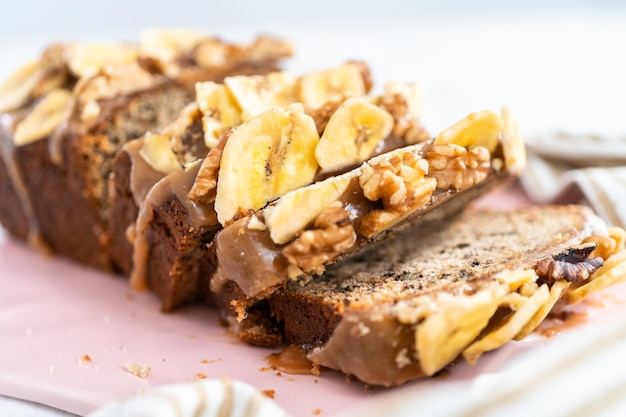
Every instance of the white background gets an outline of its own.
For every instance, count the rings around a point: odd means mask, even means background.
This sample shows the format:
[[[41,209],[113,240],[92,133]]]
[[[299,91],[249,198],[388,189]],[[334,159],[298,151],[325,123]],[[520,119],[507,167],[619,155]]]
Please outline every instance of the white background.
[[[352,0],[348,1],[334,0],[297,1],[289,0],[207,0],[203,1],[185,0],[168,1],[110,0],[105,1],[83,0],[2,0],[2,12],[0,16],[0,39],[22,38],[37,35],[56,37],[68,35],[90,33],[129,32],[148,25],[188,25],[208,28],[250,25],[257,28],[270,28],[278,24],[300,22],[359,21],[365,19],[384,19],[449,16],[459,14],[481,15],[505,12],[509,13],[584,10],[599,9],[611,11],[624,8],[624,2],[619,0],[477,0],[470,1],[456,0]]]

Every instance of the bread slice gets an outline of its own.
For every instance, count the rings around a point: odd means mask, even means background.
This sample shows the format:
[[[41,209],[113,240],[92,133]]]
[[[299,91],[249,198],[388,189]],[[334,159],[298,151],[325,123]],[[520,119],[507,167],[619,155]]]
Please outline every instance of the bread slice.
[[[183,170],[184,165],[206,156],[209,150],[205,143],[200,112],[194,102],[184,108],[176,119],[159,133],[148,133],[143,137],[131,141],[125,144],[114,158],[110,180],[110,202],[108,211],[110,243],[108,247],[111,261],[115,270],[126,276],[130,276],[132,269],[133,240],[134,226],[139,213],[139,207],[152,187],[171,172]]]
[[[371,159],[351,171],[290,192],[256,213],[233,222],[218,233],[210,248],[216,260],[217,270],[211,281],[211,288],[226,320],[234,313],[238,321],[244,320],[254,305],[288,282],[293,280],[303,283],[323,272],[325,267],[355,254],[394,231],[417,224],[430,216],[446,217],[494,187],[506,184],[517,176],[524,165],[524,147],[511,114],[504,108],[501,116],[490,112],[475,113],[444,130],[434,139],[388,152]]]
[[[291,282],[283,289],[271,295],[264,306],[266,316],[273,317],[288,343],[303,346],[314,364],[340,370],[370,384],[392,386],[416,378],[433,375],[460,356],[473,364],[482,353],[496,348],[513,339],[521,339],[535,329],[560,300],[564,302],[578,301],[580,294],[588,295],[590,287],[603,287],[626,277],[626,257],[623,249],[624,230],[609,228],[585,206],[545,206],[503,211],[468,209],[459,216],[439,219],[403,231],[373,245],[357,257],[335,264],[306,284]],[[267,323],[256,325],[257,332]],[[275,339],[276,327],[269,334]]]
[[[111,197],[108,216],[110,220],[110,255],[115,268],[125,275],[130,275],[132,271],[132,244],[133,226],[139,213],[139,207],[149,191],[157,182],[170,173],[182,170],[186,164],[205,158],[209,150],[216,147],[221,137],[231,129],[245,122],[250,118],[273,107],[287,106],[297,101],[307,103],[305,93],[296,93],[296,84],[304,84],[303,77],[296,78],[292,73],[283,71],[248,76],[240,75],[226,77],[220,82],[211,81],[195,83],[196,96],[194,102],[185,107],[174,121],[159,132],[148,132],[144,137],[136,139],[123,146],[114,161],[110,187]],[[324,71],[331,78],[339,79],[328,99],[340,98],[348,94],[365,94],[370,87],[368,67],[364,63],[350,62],[344,65]],[[324,119],[322,111],[315,111],[320,127]],[[307,75],[317,76],[319,72]]]
[[[417,117],[406,103],[415,99],[416,90],[410,84],[400,84],[408,91],[398,92],[399,82],[381,96],[363,96],[371,88],[368,67],[364,63],[349,62],[340,66],[297,76],[284,72],[249,77],[227,77],[223,83],[198,83],[196,105],[202,116],[202,133],[209,152],[200,165],[192,163],[182,164],[178,161],[171,174],[156,175],[148,166],[162,165],[180,151],[173,152],[168,143],[179,143],[180,135],[160,134],[166,144],[151,152],[144,152],[142,158],[130,157],[141,145],[131,143],[124,147],[118,158],[119,162],[129,161],[141,183],[136,189],[150,189],[143,198],[140,191],[132,193],[135,201],[125,206],[140,203],[132,250],[120,255],[124,258],[133,255],[131,279],[134,288],[149,288],[158,295],[166,311],[198,299],[205,299],[209,289],[207,282],[213,274],[215,262],[206,249],[216,233],[228,220],[220,219],[220,207],[233,207],[232,201],[245,204],[230,214],[238,216],[240,212],[257,210],[289,190],[349,169],[373,155],[428,138]],[[376,137],[368,152],[333,165],[332,172],[324,171],[313,157],[314,146],[327,140],[323,139],[336,115],[346,111],[365,112],[369,118],[367,123],[375,127],[382,118],[386,131]],[[120,204],[129,199],[128,173],[130,168],[127,163],[114,177],[115,189],[120,191]],[[281,171],[298,172],[276,187],[246,187],[250,183],[270,184]],[[122,237],[132,218],[128,217],[127,222],[118,226],[115,235]],[[150,188],[145,186],[159,177],[164,178]],[[196,122],[182,124],[194,129],[199,127]],[[273,137],[271,144],[261,142],[269,137]],[[313,107],[320,102],[326,103],[320,107]],[[325,84],[334,86],[327,90]],[[190,150],[188,145],[180,148]]]
[[[141,44],[82,44],[54,45],[47,49],[41,58],[23,67],[0,88],[0,111],[2,115],[0,189],[7,192],[1,198],[10,202],[0,213],[0,222],[16,237],[28,240],[47,250],[102,269],[111,269],[107,251],[109,240],[108,230],[109,178],[113,158],[123,144],[150,131],[158,130],[177,117],[181,109],[194,98],[193,86],[197,80],[221,80],[226,75],[275,71],[281,58],[291,53],[287,43],[262,37],[249,46],[232,45],[204,35],[163,30],[145,32]]]

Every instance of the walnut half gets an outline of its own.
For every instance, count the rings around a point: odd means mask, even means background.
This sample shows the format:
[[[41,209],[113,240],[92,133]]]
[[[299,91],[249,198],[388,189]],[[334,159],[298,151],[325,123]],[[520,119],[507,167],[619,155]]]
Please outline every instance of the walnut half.
[[[323,264],[340,254],[354,245],[357,237],[348,213],[340,204],[335,204],[322,211],[315,220],[312,228],[303,232],[290,244],[284,248],[282,252],[289,262],[305,272],[314,272],[319,273],[323,272]]]
[[[490,153],[488,149],[482,146],[476,146],[468,150],[464,147],[454,144],[444,144],[442,145],[435,145],[426,153],[425,158],[429,163],[430,168],[429,175],[437,179],[437,188],[445,190],[453,188],[459,192],[485,180],[490,170]]]
[[[188,198],[197,203],[202,203],[209,204],[215,202],[217,183],[217,179],[222,155],[224,147],[228,138],[229,133],[227,133],[218,144],[218,145],[209,151],[202,163],[194,183],[188,194]]]
[[[589,258],[589,255],[596,249],[597,245],[593,242],[589,242],[570,248],[565,251],[550,257],[544,258],[538,261],[534,268],[541,281],[548,282],[555,282],[559,280],[564,279],[570,282],[581,282],[586,280],[605,263],[602,257]]]
[[[399,156],[395,156],[376,165],[364,165],[362,173],[359,178],[359,183],[366,198],[372,201],[382,201],[384,208],[375,210],[367,214],[360,222],[359,231],[370,238],[379,231],[389,227],[401,219],[404,214],[411,212],[415,209],[425,205],[429,202],[436,187],[436,180],[425,176],[429,169],[428,162],[411,152],[406,152]]]

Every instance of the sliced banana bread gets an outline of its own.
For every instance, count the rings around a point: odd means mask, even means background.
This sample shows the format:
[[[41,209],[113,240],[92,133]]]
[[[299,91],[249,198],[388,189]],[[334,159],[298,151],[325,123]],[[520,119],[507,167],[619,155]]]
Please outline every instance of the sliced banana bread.
[[[218,233],[210,248],[217,261],[217,269],[210,286],[226,319],[234,312],[239,322],[247,316],[249,307],[293,279],[302,283],[323,272],[326,266],[356,253],[377,240],[384,239],[390,231],[417,224],[429,211],[434,216],[446,217],[495,186],[506,184],[519,174],[524,165],[524,148],[514,121],[505,108],[501,116],[488,111],[473,114],[444,130],[435,139],[388,152],[373,158],[347,173],[330,177],[309,186],[291,191],[258,212],[229,224]]]
[[[413,110],[418,91],[412,84],[390,83],[382,96],[364,97],[370,87],[369,72],[364,64],[351,62],[341,66],[296,77],[285,72],[251,77],[226,77],[224,84],[202,83],[197,85],[197,108],[202,114],[202,127],[206,147],[211,149],[201,165],[187,165],[185,171],[170,147],[177,135],[156,135],[167,139],[146,152],[144,144],[141,160],[134,158],[138,166],[169,166],[166,160],[174,161],[176,173],[167,175],[152,187],[141,203],[134,233],[131,283],[136,288],[149,288],[160,297],[164,311],[205,296],[208,291],[206,284],[214,272],[206,273],[208,265],[214,266],[213,257],[207,254],[207,245],[221,227],[242,212],[253,212],[288,191],[329,175],[349,169],[370,156],[428,137]],[[364,114],[370,118],[362,122],[373,129],[363,138],[370,141],[358,156],[344,151],[326,172],[317,161],[314,154],[318,144],[329,147],[325,133],[333,123],[337,124],[336,115],[345,120],[353,112]],[[186,194],[171,191],[174,182],[188,183],[193,182]],[[269,171],[289,179],[282,183],[266,179]],[[135,144],[131,142],[120,155],[120,160],[127,158]],[[124,226],[116,228],[118,237],[124,233]],[[143,175],[138,189],[146,189]],[[347,125],[355,132],[349,133],[357,136],[358,132],[353,125]],[[319,102],[326,103],[315,109]]]
[[[159,130],[178,116],[181,109],[193,99],[193,86],[198,79],[222,80],[225,75],[275,71],[280,59],[292,53],[287,43],[263,37],[248,46],[236,46],[196,33],[164,30],[151,30],[144,33],[140,44],[81,44],[54,45],[46,50],[41,58],[23,67],[0,87],[2,169],[0,171],[1,189],[7,191],[2,200],[10,201],[0,212],[0,222],[16,237],[26,239],[50,251],[99,268],[110,269],[107,251],[108,237],[108,182],[112,159],[123,144],[150,131]]]
[[[371,384],[394,385],[422,376],[433,375],[461,355],[472,364],[482,353],[497,348],[510,340],[524,338],[543,320],[559,300],[566,303],[579,300],[590,292],[626,277],[626,261],[623,230],[609,228],[585,206],[545,206],[504,211],[468,210],[458,216],[434,221],[394,234],[393,238],[375,243],[358,256],[332,266],[306,284],[292,282],[269,297],[265,313],[274,317],[287,342],[304,346],[312,363],[343,371]],[[275,339],[276,328],[270,328],[268,337]]]

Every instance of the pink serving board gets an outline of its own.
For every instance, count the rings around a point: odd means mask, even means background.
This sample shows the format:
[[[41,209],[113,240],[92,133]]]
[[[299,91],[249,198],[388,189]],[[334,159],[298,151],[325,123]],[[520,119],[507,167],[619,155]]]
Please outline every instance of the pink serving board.
[[[311,375],[287,375],[261,369],[267,366],[264,359],[272,350],[250,347],[239,342],[220,325],[214,311],[204,307],[193,307],[171,314],[161,313],[156,299],[151,294],[133,292],[122,278],[82,267],[64,259],[44,257],[0,231],[0,394],[37,402],[78,414],[85,414],[104,404],[162,384],[192,381],[199,378],[227,378],[243,380],[260,390],[274,390],[276,402],[294,415],[333,415],[369,403],[378,406],[392,393],[430,384],[442,384],[442,379],[417,381],[395,389],[372,389],[357,381],[349,381],[337,372],[326,370],[319,377]],[[444,380],[468,380],[486,372],[491,372],[524,352],[539,348],[551,340],[535,335],[522,342],[510,343],[498,351],[485,355],[474,368],[463,364],[455,365]],[[503,208],[529,204],[528,199],[514,186],[506,191],[485,196],[477,205]],[[147,364],[151,369],[148,378],[140,378],[124,370],[127,363]],[[597,302],[586,307],[602,314],[591,315],[590,320],[615,316],[615,302],[611,309]],[[626,290],[623,285],[614,299],[623,300]],[[83,363],[78,359],[87,354],[92,362]]]

